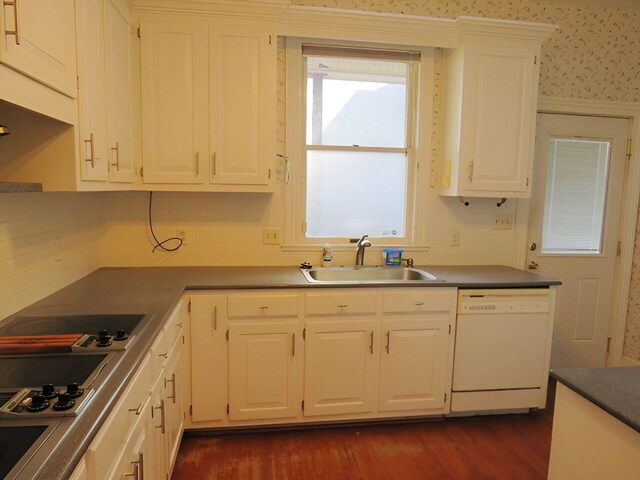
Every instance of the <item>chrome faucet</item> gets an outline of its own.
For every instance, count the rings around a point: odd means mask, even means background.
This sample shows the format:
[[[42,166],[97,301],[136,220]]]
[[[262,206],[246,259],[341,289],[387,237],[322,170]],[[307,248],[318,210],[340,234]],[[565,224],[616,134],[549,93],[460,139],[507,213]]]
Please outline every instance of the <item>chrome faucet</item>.
[[[370,241],[365,239],[369,236],[365,234],[358,241],[356,245],[357,247],[355,266],[363,266],[364,262],[365,247],[371,247],[372,245]]]

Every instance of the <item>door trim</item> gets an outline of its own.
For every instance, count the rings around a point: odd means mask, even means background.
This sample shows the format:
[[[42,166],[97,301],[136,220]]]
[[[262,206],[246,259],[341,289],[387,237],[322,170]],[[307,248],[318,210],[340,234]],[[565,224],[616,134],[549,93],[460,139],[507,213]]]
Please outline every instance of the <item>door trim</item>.
[[[608,331],[611,338],[610,352],[606,361],[606,366],[618,366],[638,363],[631,359],[623,357],[623,348],[636,230],[636,225],[640,195],[640,102],[607,101],[540,96],[537,113],[572,114],[579,115],[626,118],[630,120],[630,134],[632,141],[632,155],[628,167],[621,210],[619,238],[622,242],[620,257],[615,269],[612,299],[612,309]],[[530,199],[519,199],[517,203],[515,223],[515,239],[517,247],[514,253],[513,265],[518,268],[525,268],[528,234]]]

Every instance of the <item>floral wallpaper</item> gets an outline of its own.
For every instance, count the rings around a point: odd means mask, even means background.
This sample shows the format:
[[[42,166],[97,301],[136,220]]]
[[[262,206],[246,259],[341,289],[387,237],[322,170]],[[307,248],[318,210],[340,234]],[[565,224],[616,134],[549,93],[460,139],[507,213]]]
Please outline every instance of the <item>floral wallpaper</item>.
[[[455,18],[462,15],[489,17],[557,24],[559,28],[542,47],[540,94],[548,96],[632,102],[640,102],[640,3],[638,8],[619,8],[588,5],[581,6],[545,0],[296,0],[290,0],[293,5],[339,8],[446,18]],[[623,355],[640,362],[640,230],[637,231]],[[440,143],[440,137],[434,132],[432,157],[436,159]],[[438,94],[440,89],[436,88],[434,123],[438,121],[440,101]],[[436,76],[442,71],[437,58]]]

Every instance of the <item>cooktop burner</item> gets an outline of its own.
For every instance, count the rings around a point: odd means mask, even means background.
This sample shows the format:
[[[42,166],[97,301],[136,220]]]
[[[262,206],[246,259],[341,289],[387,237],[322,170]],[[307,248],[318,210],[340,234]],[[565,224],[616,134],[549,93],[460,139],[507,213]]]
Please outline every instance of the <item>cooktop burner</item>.
[[[111,315],[81,315],[69,316],[65,315],[51,316],[35,316],[19,317],[3,323],[0,327],[0,336],[39,335],[68,334],[81,333],[87,334],[92,333],[96,334],[104,330],[115,333],[119,330],[130,333],[145,316],[141,314],[115,314]]]
[[[48,429],[47,425],[36,425],[32,426],[22,426],[0,427],[0,478],[5,478],[43,434]]]
[[[109,354],[102,354],[41,355],[25,356],[0,357],[0,388],[6,389],[27,387],[38,388],[45,384],[50,384],[58,386],[72,384],[84,385]]]

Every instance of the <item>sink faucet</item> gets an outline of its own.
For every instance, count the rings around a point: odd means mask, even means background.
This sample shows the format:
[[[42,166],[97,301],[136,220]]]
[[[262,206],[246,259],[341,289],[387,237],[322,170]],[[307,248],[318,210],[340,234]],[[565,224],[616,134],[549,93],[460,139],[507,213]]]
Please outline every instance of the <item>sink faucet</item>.
[[[370,241],[365,239],[369,236],[365,234],[359,240],[356,245],[357,247],[355,266],[362,266],[364,262],[365,247],[371,247],[372,245]]]

